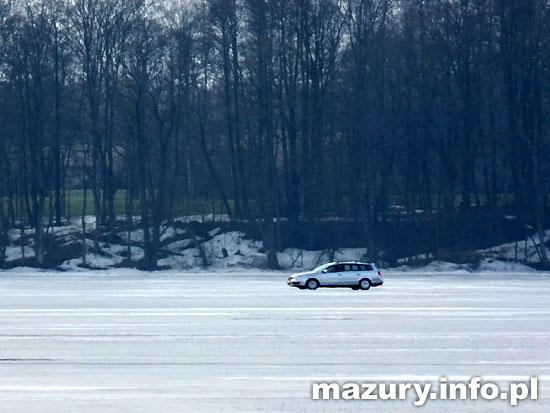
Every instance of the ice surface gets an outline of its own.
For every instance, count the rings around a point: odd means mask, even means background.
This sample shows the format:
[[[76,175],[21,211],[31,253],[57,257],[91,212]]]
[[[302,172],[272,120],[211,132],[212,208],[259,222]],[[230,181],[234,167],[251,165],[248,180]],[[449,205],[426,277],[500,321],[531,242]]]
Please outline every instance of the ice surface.
[[[347,289],[307,291],[288,288],[285,274],[253,271],[226,274],[169,272],[149,273],[123,270],[87,273],[50,273],[19,269],[0,274],[0,412],[337,412],[360,411],[409,412],[464,412],[546,412],[550,410],[550,276],[539,274],[431,274],[385,273],[385,285],[364,293]],[[429,401],[424,408],[414,408],[411,401],[310,401],[313,380],[368,381],[436,380],[442,375],[464,380],[476,374],[499,383],[539,376],[540,401],[525,401],[512,410],[505,401],[483,402]]]

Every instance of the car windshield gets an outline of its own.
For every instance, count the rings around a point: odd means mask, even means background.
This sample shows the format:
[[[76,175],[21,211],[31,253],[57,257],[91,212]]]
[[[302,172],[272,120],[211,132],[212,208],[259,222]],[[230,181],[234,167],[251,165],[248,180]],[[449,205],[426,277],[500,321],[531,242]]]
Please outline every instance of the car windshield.
[[[318,272],[322,271],[327,268],[331,265],[333,264],[331,263],[326,263],[328,264],[324,264],[314,269],[313,271]]]

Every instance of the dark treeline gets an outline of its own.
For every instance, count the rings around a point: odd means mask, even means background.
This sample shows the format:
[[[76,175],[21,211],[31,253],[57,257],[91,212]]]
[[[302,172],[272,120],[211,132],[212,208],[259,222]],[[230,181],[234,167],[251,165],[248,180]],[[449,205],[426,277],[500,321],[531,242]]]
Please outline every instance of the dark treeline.
[[[217,0],[191,1],[100,0],[0,0],[0,243],[5,249],[8,228],[33,228],[37,265],[45,265],[44,238],[48,227],[61,224],[71,216],[79,216],[94,215],[100,231],[93,232],[97,249],[100,233],[115,236],[121,227],[132,232],[134,215],[144,232],[145,268],[156,268],[163,225],[184,212],[178,206],[182,199],[216,199],[230,219],[257,222],[270,267],[277,268],[278,222],[312,222],[328,216],[354,220],[367,237],[370,258],[376,260],[376,234],[384,220],[452,216],[467,221],[473,215],[508,211],[533,224],[542,242],[548,208],[550,121],[550,0]],[[83,195],[77,211],[68,198],[77,190]],[[541,262],[548,267],[545,249],[540,248]],[[94,206],[87,209],[87,195]]]

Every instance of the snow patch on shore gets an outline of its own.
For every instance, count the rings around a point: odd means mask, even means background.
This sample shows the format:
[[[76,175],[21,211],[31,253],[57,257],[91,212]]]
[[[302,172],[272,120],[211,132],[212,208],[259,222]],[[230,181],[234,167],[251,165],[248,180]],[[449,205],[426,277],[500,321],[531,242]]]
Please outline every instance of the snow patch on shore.
[[[185,271],[204,271],[221,272],[237,269],[252,269],[256,271],[267,269],[267,261],[262,241],[247,238],[244,233],[237,231],[224,231],[221,226],[202,234],[197,234],[176,226],[165,227],[162,231],[158,265],[162,270]],[[393,273],[442,273],[465,274],[475,272],[530,273],[537,271],[524,263],[537,264],[540,260],[539,255],[541,246],[536,239],[530,238],[526,240],[505,244],[474,252],[482,258],[477,264],[460,264],[441,261],[429,261],[433,259],[433,254],[420,254],[411,261],[425,264],[416,266],[407,259],[399,260],[405,265],[383,270]],[[56,268],[65,271],[86,271],[90,269],[109,270],[118,267],[136,266],[145,256],[143,245],[143,229],[133,230],[128,240],[128,233],[123,231],[118,233],[118,241],[113,243],[99,242],[100,251],[94,251],[94,243],[89,233],[86,242],[88,251],[85,266],[81,255],[65,261]],[[348,248],[312,251],[294,248],[288,248],[276,254],[282,271],[297,272],[312,269],[323,263],[334,261],[369,261],[367,248]],[[25,259],[34,257],[33,242],[28,231],[22,242],[19,238],[21,230],[10,230],[5,259],[7,263],[20,261],[23,257],[20,243],[24,245]],[[80,223],[75,221],[64,226],[51,228],[48,233],[54,236],[61,247],[76,247],[73,254],[80,254],[82,241]],[[546,242],[550,242],[550,231],[546,231]],[[95,225],[91,221],[89,229]]]

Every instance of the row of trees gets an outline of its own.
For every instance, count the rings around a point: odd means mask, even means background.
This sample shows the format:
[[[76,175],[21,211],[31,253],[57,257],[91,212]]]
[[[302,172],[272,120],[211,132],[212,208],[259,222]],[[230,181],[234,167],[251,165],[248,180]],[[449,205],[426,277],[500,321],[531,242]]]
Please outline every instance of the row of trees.
[[[493,210],[506,206],[535,223],[542,241],[548,202],[548,145],[550,141],[550,0],[211,0],[193,1],[115,0],[0,0],[0,231],[5,235],[8,228],[27,225],[35,229],[34,243],[38,265],[44,265],[44,226],[58,224],[77,211],[68,211],[66,199],[71,189],[84,189],[83,215],[94,213],[99,228],[114,235],[117,230],[117,200],[123,196],[128,223],[138,214],[143,229],[147,269],[156,267],[162,225],[173,216],[174,206],[181,197],[219,199],[230,218],[258,220],[270,267],[277,267],[277,218],[312,221],[328,214],[355,218],[371,234],[379,221],[400,207],[410,219],[416,209],[449,214],[481,207]],[[94,211],[86,211],[86,190],[91,190]],[[100,231],[94,231],[97,249]]]

